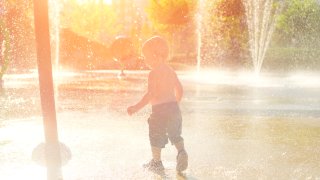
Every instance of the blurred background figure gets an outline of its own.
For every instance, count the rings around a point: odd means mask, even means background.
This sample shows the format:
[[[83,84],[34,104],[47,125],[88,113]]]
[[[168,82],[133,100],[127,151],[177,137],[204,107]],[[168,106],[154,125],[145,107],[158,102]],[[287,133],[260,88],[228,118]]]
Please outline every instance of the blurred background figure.
[[[130,38],[125,36],[117,36],[114,41],[111,45],[110,47],[113,59],[120,64],[121,68],[121,71],[118,77],[120,78],[124,78],[125,76],[124,72],[125,66],[125,65],[129,63],[132,58],[134,58],[135,51],[134,48],[133,44]]]

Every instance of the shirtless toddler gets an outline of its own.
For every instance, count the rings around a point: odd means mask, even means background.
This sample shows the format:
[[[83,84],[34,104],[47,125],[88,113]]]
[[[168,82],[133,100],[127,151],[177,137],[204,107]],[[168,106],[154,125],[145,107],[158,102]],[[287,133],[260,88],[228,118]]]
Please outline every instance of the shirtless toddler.
[[[154,36],[145,42],[142,48],[142,52],[145,58],[147,65],[150,66],[151,70],[148,77],[148,88],[146,93],[138,103],[132,106],[128,107],[127,111],[129,116],[138,111],[148,104],[152,104],[152,112],[148,120],[149,128],[149,137],[152,153],[152,160],[143,166],[152,171],[163,171],[164,169],[161,159],[161,150],[168,143],[168,139],[176,148],[178,153],[177,156],[177,163],[176,170],[179,172],[186,170],[188,165],[188,156],[184,146],[184,141],[181,136],[182,126],[182,121],[180,109],[178,104],[181,100],[183,93],[183,88],[175,72],[172,68],[165,64],[165,62],[168,58],[169,50],[167,43],[164,39],[158,36]]]

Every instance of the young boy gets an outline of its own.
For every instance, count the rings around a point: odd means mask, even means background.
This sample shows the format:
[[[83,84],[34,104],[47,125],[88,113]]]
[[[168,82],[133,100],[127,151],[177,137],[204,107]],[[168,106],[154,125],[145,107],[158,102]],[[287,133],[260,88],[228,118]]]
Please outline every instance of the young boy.
[[[150,103],[152,106],[152,112],[148,120],[149,128],[149,137],[152,153],[152,160],[143,166],[152,171],[163,171],[164,169],[161,159],[161,150],[168,142],[168,137],[170,141],[176,148],[178,152],[176,170],[179,172],[186,170],[188,165],[188,156],[185,150],[183,138],[181,137],[182,123],[181,113],[179,107],[178,102],[180,102],[183,94],[183,89],[175,71],[165,64],[165,62],[169,53],[169,49],[166,41],[162,38],[156,35],[145,42],[142,48],[142,52],[145,58],[147,65],[150,66],[151,70],[148,77],[148,88],[146,93],[138,103],[132,106],[128,107],[127,111],[130,116],[141,109],[146,105]]]

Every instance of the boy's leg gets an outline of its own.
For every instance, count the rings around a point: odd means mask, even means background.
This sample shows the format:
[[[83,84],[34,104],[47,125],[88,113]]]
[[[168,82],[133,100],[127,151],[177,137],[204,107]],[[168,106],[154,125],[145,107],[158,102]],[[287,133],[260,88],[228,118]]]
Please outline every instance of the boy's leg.
[[[161,148],[155,147],[156,146],[151,146],[153,160],[156,161],[161,161]]]
[[[167,128],[168,136],[172,144],[174,144],[178,152],[177,159],[177,163],[176,170],[180,172],[186,170],[188,166],[188,156],[186,150],[185,152],[184,141],[182,137],[181,138],[182,128],[182,119],[181,114],[179,109],[177,108],[175,112],[172,113],[170,119],[168,120],[168,124]]]
[[[152,114],[148,120],[149,126],[149,138],[151,147],[152,157],[151,161],[148,163],[143,166],[149,170],[157,172],[165,170],[161,160],[161,148],[165,146],[166,145],[168,141],[165,130],[165,127],[161,121],[156,114]]]
[[[184,141],[182,140],[174,144],[178,152],[179,152],[185,149],[184,146]]]
[[[151,115],[149,119],[148,118],[149,128],[149,138],[151,147],[152,155],[152,156],[155,161],[161,161],[161,148],[165,147],[165,146],[168,142],[168,138],[166,134],[166,129],[165,124],[162,119],[159,118],[155,115]]]
[[[161,148],[155,147],[156,146],[151,146],[152,153],[152,157],[153,157],[150,162],[147,162],[149,163],[143,165],[144,168],[146,168],[151,171],[158,172],[160,173],[161,172],[164,170],[164,167],[161,160]]]
[[[186,170],[188,166],[188,155],[184,147],[184,141],[182,140],[174,144],[178,152],[177,157],[177,161],[176,170],[180,172]]]

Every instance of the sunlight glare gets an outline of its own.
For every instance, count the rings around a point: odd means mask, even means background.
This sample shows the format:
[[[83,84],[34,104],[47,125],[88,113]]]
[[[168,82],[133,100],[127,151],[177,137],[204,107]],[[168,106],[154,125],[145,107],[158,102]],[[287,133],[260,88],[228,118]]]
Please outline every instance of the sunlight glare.
[[[109,5],[113,4],[112,3],[112,0],[100,0],[96,0],[93,2],[97,3],[101,3],[101,1],[103,2],[102,3]],[[93,1],[86,0],[78,0],[76,1],[80,4],[85,4]]]
[[[320,85],[320,79],[318,74],[315,74],[303,72],[299,72],[292,74],[289,78],[291,81],[302,86],[315,87],[319,87]]]

